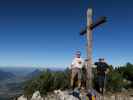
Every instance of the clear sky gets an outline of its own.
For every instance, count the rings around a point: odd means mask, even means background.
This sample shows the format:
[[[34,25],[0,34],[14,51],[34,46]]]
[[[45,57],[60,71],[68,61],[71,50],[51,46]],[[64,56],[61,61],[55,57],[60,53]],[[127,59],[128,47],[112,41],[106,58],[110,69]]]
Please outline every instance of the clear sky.
[[[88,7],[93,7],[94,13],[94,20],[103,15],[108,17],[108,22],[100,27],[96,28],[93,32],[94,43],[93,50],[93,60],[96,61],[100,57],[104,57],[111,64],[116,65],[123,64],[127,62],[133,62],[133,29],[133,0],[92,0],[94,1],[88,0],[1,0],[0,3],[0,66],[34,66],[39,67],[37,66],[48,67],[65,67],[69,65],[75,53],[75,50],[80,49],[82,53],[82,57],[86,59],[86,52],[85,43],[86,45],[85,36],[82,37],[78,34],[81,28],[85,27],[86,23],[86,11]]]

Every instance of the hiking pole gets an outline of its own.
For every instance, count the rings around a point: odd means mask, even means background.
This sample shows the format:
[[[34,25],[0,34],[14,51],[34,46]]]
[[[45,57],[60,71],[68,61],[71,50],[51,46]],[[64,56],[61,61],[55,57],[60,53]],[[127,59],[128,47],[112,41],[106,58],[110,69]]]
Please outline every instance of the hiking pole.
[[[106,75],[108,74],[105,73],[104,83],[103,92],[103,100],[104,100],[105,93],[106,89]]]
[[[106,74],[105,72],[104,84],[103,94],[105,94],[106,88]]]

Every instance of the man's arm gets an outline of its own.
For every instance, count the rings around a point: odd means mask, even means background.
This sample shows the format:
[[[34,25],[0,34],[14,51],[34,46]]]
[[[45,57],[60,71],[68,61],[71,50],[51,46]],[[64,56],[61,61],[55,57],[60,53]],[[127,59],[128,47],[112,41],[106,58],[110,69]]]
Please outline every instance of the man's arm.
[[[98,62],[95,62],[94,64],[96,67],[96,72],[98,75],[99,71]]]
[[[105,74],[108,74],[109,72],[109,68],[107,68],[105,72]]]
[[[74,58],[70,66],[69,67],[70,71],[72,69],[75,64],[75,60]]]
[[[98,62],[95,62],[94,65],[98,66]]]
[[[72,65],[71,63],[68,67],[69,71],[70,69],[71,71]]]
[[[84,68],[83,67],[85,63],[82,58],[81,58],[79,62],[78,61],[80,68]]]
[[[109,66],[105,61],[106,69],[105,74],[108,74],[109,72]]]

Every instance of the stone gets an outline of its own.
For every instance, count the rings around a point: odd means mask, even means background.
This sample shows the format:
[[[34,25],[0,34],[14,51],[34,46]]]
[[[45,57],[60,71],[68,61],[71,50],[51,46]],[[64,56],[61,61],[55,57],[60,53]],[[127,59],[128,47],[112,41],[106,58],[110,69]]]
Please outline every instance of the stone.
[[[19,99],[16,100],[27,100],[27,98],[23,95],[17,98]]]
[[[38,91],[37,91],[33,93],[31,100],[44,100],[41,96],[40,92]]]
[[[64,92],[60,90],[55,90],[54,93],[55,93],[57,98],[55,99],[58,100],[80,100],[72,95],[68,95],[70,94],[68,92]]]

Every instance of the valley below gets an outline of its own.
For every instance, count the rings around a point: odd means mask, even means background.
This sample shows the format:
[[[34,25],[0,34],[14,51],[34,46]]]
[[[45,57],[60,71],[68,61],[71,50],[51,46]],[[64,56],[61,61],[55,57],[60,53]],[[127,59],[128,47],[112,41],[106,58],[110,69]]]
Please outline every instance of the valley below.
[[[23,94],[24,87],[25,83],[26,82],[38,74],[39,74],[39,70],[34,68],[0,68],[1,73],[0,74],[1,75],[0,82],[0,100],[11,100],[15,97],[17,97]]]

